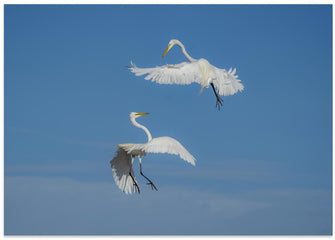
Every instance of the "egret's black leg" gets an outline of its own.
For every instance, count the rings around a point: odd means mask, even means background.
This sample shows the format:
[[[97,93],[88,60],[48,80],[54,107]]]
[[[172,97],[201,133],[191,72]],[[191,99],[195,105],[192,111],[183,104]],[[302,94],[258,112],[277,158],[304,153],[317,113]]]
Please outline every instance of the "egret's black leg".
[[[131,173],[131,171],[129,171],[129,175],[130,175],[133,181],[133,185],[134,185],[138,192],[139,194],[140,192],[140,191],[139,187]]]
[[[149,181],[147,184],[148,186],[150,184],[153,191],[154,188],[157,192],[157,188],[156,187],[150,179],[145,176],[142,172],[142,168],[141,161],[140,162],[140,174]]]
[[[216,106],[218,109],[219,110],[221,109],[219,108],[223,106],[223,99],[220,97],[219,96],[216,91],[213,83],[211,83],[212,88],[216,97]]]

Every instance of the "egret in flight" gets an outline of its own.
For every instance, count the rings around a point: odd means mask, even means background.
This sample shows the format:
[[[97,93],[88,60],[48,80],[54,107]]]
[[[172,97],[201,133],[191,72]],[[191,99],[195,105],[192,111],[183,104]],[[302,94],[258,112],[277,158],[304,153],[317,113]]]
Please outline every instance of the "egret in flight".
[[[142,169],[142,156],[144,156],[148,153],[166,153],[173,154],[177,155],[184,160],[195,166],[195,159],[182,145],[182,144],[173,138],[165,136],[165,137],[152,138],[151,134],[147,128],[141,124],[137,123],[135,119],[139,117],[144,115],[148,115],[148,113],[141,113],[132,112],[130,115],[130,119],[133,125],[144,130],[147,135],[148,139],[147,143],[138,144],[132,143],[118,144],[118,149],[114,158],[110,161],[114,179],[117,185],[121,190],[127,194],[131,194],[136,192],[140,193],[140,191],[132,166],[136,155],[138,157],[140,165],[140,173],[148,182],[151,186],[151,188],[157,190],[156,186],[154,185],[152,181],[143,174]]]
[[[154,81],[160,84],[178,84],[187,85],[195,82],[201,84],[200,94],[202,92],[204,87],[208,88],[210,84],[216,97],[216,106],[220,109],[223,104],[223,100],[219,95],[225,96],[232,95],[244,89],[243,85],[236,74],[236,68],[227,70],[218,68],[212,65],[205,59],[194,59],[187,53],[183,44],[178,40],[172,39],[169,43],[162,57],[164,57],[171,48],[176,45],[180,47],[183,53],[189,62],[183,62],[178,64],[158,66],[154,68],[139,68],[131,62],[130,70],[137,76],[148,74],[144,79]]]

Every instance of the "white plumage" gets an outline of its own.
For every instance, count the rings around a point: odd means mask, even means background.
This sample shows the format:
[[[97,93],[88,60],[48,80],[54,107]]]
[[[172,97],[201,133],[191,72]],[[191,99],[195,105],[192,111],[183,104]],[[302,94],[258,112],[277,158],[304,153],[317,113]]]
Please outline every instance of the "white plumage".
[[[173,65],[169,64],[168,65],[158,66],[154,68],[139,68],[131,62],[130,70],[137,76],[148,75],[144,78],[147,80],[151,80],[160,84],[176,84],[187,85],[194,82],[200,84],[201,84],[201,93],[204,87],[208,87],[211,84],[217,100],[217,105],[218,107],[222,106],[222,100],[218,95],[226,96],[231,95],[243,90],[244,87],[236,74],[236,68],[228,70],[218,68],[212,65],[205,59],[195,59],[189,56],[185,49],[184,45],[180,41],[173,39],[169,43],[167,48],[162,57],[175,45],[179,46],[182,50],[185,56],[189,61]]]
[[[238,79],[238,75],[235,75],[236,71],[236,68],[232,69],[231,67],[227,72],[225,69],[221,69],[214,67],[213,70],[215,76],[212,81],[214,85],[217,89],[219,94],[224,96],[233,95],[239,91],[242,91],[244,88],[243,83],[242,85],[241,80]]]
[[[144,144],[134,144],[134,146],[128,149],[128,153],[132,154],[133,152],[140,151],[138,152],[142,154],[140,155],[145,155],[145,153],[167,153],[172,154],[179,155],[179,157],[195,166],[195,159],[176,139],[166,136],[162,137],[154,138],[148,142]]]
[[[149,74],[143,79],[147,80],[151,80],[160,84],[175,84],[186,85],[190,84],[194,82],[201,84],[201,74],[200,69],[197,62],[190,63],[184,62],[179,64],[171,65],[170,64],[162,66],[158,66],[154,68],[139,68],[131,61],[131,71],[137,76],[141,76],[147,74]]]
[[[111,162],[111,166],[113,171],[113,176],[115,181],[117,185],[121,190],[127,194],[138,191],[134,184],[133,180],[130,175],[129,173],[131,173],[134,178],[135,179],[137,185],[137,183],[132,167],[132,161],[131,157],[124,149],[120,148],[118,148],[116,156],[115,156]]]
[[[121,190],[127,194],[135,193],[136,192],[140,192],[137,181],[134,174],[132,166],[135,156],[137,156],[139,160],[140,164],[140,172],[142,176],[146,178],[153,189],[157,190],[156,186],[142,173],[142,165],[141,158],[148,153],[166,153],[173,154],[177,155],[184,160],[195,166],[195,159],[182,145],[182,144],[175,139],[170,137],[164,137],[152,138],[150,133],[148,129],[144,126],[136,122],[135,118],[148,114],[146,113],[138,113],[132,112],[130,115],[130,119],[134,126],[138,127],[144,130],[148,137],[148,142],[143,144],[136,144],[132,143],[118,144],[118,149],[115,157],[110,161],[113,172],[113,176],[115,181],[117,185]]]

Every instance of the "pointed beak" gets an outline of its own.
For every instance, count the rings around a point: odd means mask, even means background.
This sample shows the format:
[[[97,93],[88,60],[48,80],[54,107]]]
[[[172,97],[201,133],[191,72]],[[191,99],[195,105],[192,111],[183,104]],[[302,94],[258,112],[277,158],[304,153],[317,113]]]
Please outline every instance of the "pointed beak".
[[[150,113],[136,113],[135,115],[139,116],[148,115]]]
[[[162,57],[163,59],[164,57],[169,50],[170,49],[170,45],[169,43]]]

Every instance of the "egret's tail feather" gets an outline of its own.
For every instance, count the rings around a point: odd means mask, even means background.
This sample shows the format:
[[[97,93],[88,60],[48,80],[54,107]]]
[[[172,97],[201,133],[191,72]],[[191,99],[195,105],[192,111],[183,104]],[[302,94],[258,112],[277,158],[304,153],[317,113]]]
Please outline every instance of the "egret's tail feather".
[[[215,68],[216,74],[216,79],[214,80],[213,81],[217,89],[219,95],[227,96],[228,95],[232,95],[238,92],[238,91],[242,91],[244,88],[243,84],[242,84],[240,79],[238,79],[238,75],[235,75],[236,71],[236,68],[232,69],[231,67],[227,72],[225,69],[221,69]]]

